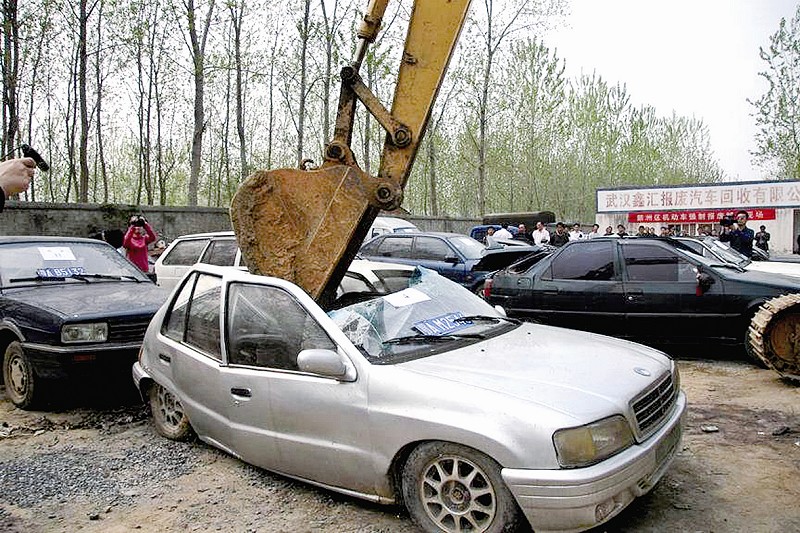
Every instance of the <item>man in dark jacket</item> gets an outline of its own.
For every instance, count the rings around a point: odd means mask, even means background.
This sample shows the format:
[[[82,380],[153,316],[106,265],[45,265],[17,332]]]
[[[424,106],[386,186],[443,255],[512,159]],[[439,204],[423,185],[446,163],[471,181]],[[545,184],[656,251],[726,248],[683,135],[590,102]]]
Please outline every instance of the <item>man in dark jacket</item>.
[[[741,210],[736,213],[736,221],[730,225],[722,225],[720,233],[719,240],[723,242],[729,242],[731,247],[743,254],[749,259],[752,254],[754,235],[753,229],[747,228],[748,215],[746,211]]]
[[[569,242],[569,236],[565,229],[565,225],[561,222],[556,223],[556,229],[554,233],[550,236],[550,244],[556,247],[560,247]]]

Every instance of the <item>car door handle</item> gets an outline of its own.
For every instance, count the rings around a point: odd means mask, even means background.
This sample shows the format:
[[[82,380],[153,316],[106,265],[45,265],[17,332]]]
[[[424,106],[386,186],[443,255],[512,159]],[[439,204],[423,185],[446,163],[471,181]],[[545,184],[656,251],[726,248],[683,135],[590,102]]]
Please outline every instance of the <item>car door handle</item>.
[[[171,357],[165,354],[161,353],[158,354],[159,359],[167,363],[171,363]]]
[[[560,291],[559,289],[544,289],[541,291],[543,294],[550,295],[557,295],[561,292]]]
[[[248,388],[234,388],[236,387],[229,389],[231,390],[231,394],[235,396],[245,397],[247,398],[252,397],[252,393],[250,389]]]

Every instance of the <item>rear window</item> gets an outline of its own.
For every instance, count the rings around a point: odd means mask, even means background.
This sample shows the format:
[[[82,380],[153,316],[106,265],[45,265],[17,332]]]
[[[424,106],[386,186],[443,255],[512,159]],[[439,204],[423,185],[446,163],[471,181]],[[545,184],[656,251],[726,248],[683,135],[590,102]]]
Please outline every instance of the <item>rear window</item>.
[[[201,254],[206,247],[209,241],[208,239],[191,239],[193,240],[178,241],[174,245],[165,255],[162,264],[176,266],[186,266],[193,265],[198,262]]]
[[[235,239],[220,239],[216,240],[212,240],[208,248],[203,255],[201,262],[208,264],[220,266],[234,266],[236,256],[238,249],[238,244]]]
[[[411,258],[411,247],[413,238],[409,237],[387,237],[379,244],[375,254],[384,257],[390,257]]]

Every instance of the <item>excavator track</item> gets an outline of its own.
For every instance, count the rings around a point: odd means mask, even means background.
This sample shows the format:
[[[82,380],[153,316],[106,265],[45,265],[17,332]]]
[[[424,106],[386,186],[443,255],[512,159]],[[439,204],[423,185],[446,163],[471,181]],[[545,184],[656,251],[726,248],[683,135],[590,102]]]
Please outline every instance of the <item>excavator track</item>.
[[[800,294],[787,294],[769,300],[762,305],[753,317],[749,325],[747,339],[749,353],[762,361],[766,366],[775,370],[784,378],[800,383]]]

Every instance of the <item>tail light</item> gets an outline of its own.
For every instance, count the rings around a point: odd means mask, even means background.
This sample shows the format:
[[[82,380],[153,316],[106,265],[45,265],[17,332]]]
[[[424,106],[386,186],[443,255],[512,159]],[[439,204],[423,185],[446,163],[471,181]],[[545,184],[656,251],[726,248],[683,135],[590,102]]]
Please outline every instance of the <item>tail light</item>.
[[[491,294],[491,291],[493,283],[493,279],[492,278],[488,278],[484,281],[483,290],[483,298],[487,300],[488,300]]]

